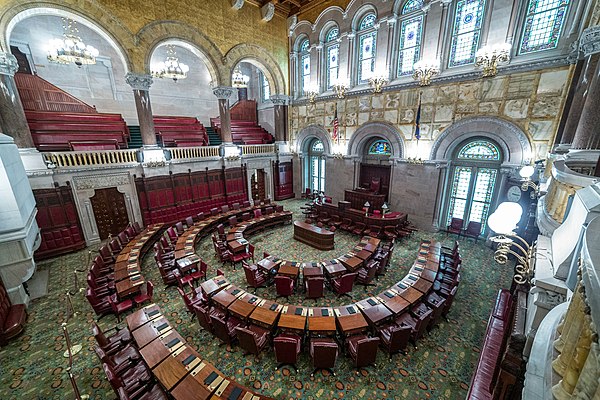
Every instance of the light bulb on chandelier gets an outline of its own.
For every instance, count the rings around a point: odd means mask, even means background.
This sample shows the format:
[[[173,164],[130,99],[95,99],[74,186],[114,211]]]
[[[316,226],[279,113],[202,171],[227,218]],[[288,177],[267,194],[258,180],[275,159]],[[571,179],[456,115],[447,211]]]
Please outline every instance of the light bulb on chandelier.
[[[52,62],[63,64],[73,63],[79,67],[85,64],[96,64],[96,58],[99,54],[98,50],[92,46],[86,45],[78,35],[79,32],[75,21],[67,18],[63,18],[63,39],[54,38],[49,43],[47,59]]]
[[[167,56],[165,61],[154,64],[151,68],[151,73],[153,77],[160,78],[170,78],[176,82],[179,80],[187,78],[187,75],[189,71],[189,66],[180,62],[177,56],[173,45],[167,45]]]

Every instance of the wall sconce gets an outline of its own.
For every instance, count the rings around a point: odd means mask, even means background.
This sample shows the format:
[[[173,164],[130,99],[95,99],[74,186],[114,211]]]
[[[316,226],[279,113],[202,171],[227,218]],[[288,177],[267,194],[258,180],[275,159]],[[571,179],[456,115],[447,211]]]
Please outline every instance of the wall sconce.
[[[363,208],[365,211],[365,216],[368,216],[370,205],[370,204],[367,200],[364,204]]]
[[[310,85],[309,88],[308,86],[304,92],[304,95],[308,98],[310,103],[315,103],[315,99],[318,94],[319,96],[319,91],[317,86],[315,85]]]
[[[373,89],[373,93],[381,93],[382,91],[383,86],[388,82],[388,78],[382,74],[383,75],[372,76],[374,77],[369,78],[369,84]]]
[[[406,159],[407,161],[407,163],[417,165],[423,165],[424,163],[424,161],[420,158],[412,157],[410,157]]]
[[[503,202],[498,207],[494,213],[492,213],[488,219],[488,225],[497,235],[490,238],[491,241],[498,243],[498,247],[494,255],[494,260],[499,264],[504,265],[508,260],[508,254],[513,255],[517,261],[515,268],[513,279],[516,284],[529,284],[533,278],[534,268],[532,264],[532,256],[535,250],[535,245],[530,246],[528,242],[513,232],[521,218],[523,210],[519,204],[514,202]],[[518,251],[513,250],[514,247]]]
[[[475,65],[478,67],[483,68],[483,77],[494,77],[497,73],[497,68],[498,64],[507,63],[510,59],[510,52],[511,46],[505,42],[504,44],[492,46],[486,46],[479,49],[476,53],[476,60]]]
[[[349,84],[345,81],[341,80],[337,80],[332,86],[332,88],[336,95],[339,99],[343,99],[345,96],[346,92],[349,87]]]
[[[519,172],[520,176],[525,179],[521,185],[521,190],[524,192],[528,191],[529,188],[531,188],[535,191],[531,194],[531,198],[534,199],[539,196],[539,186],[531,180],[531,176],[535,173],[535,169],[532,165],[528,165],[521,168]]]
[[[426,86],[430,84],[433,76],[439,74],[440,70],[439,64],[440,64],[438,60],[421,60],[414,64],[414,71],[412,75],[414,79],[419,81],[419,86]]]

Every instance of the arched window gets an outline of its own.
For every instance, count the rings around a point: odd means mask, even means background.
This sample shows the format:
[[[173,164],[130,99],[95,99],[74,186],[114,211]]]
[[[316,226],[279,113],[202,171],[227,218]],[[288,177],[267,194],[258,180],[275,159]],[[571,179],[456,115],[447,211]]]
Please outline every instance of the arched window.
[[[270,98],[270,85],[268,80],[264,74],[265,73],[259,72],[260,90],[261,98],[262,102],[267,102]]]
[[[325,191],[325,166],[324,147],[322,142],[318,139],[313,139],[309,144],[307,162],[307,181],[311,190],[316,191]]]
[[[303,96],[304,92],[309,89],[310,83],[310,44],[308,39],[304,39],[299,46],[299,61],[300,59],[299,68],[299,84],[298,97]]]
[[[450,225],[452,218],[458,218],[464,221],[464,228],[470,221],[482,223],[481,234],[485,232],[487,219],[495,191],[495,186],[500,165],[502,161],[502,153],[496,144],[488,140],[476,139],[469,142],[460,147],[453,160],[453,165],[452,173],[449,177],[450,195],[447,211],[447,225]]]
[[[409,75],[413,73],[414,69],[414,64],[420,59],[421,47],[421,42],[423,27],[423,16],[421,10],[423,4],[423,0],[409,0],[404,5],[402,9],[403,18],[400,25],[400,32],[397,76]]]
[[[375,23],[376,17],[375,13],[371,12],[363,16],[358,27],[359,32],[358,41],[358,83],[366,83],[373,74],[375,67],[376,48],[377,32],[375,28]]]
[[[372,143],[369,147],[368,152],[369,155],[386,155],[388,156],[392,154],[391,147],[389,141],[381,139],[382,140],[377,140]]]
[[[330,28],[325,37],[325,50],[326,64],[325,90],[329,89],[337,82],[339,71],[339,45],[338,41],[339,33],[339,29],[336,25],[335,27]]]
[[[474,63],[475,59],[475,55],[478,48],[484,18],[485,0],[459,0],[456,5],[452,35],[449,62],[448,67],[454,67]]]
[[[519,51],[522,54],[544,50],[556,48],[560,36],[567,12],[569,0],[530,0],[527,9],[527,13],[525,18],[522,38]]]

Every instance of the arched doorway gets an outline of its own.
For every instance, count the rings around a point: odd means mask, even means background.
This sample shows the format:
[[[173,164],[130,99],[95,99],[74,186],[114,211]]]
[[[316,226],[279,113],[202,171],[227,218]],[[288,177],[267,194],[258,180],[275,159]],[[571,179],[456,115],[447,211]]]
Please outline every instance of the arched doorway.
[[[309,188],[313,191],[321,192],[325,192],[325,167],[326,159],[324,153],[324,146],[322,141],[314,137],[307,145],[307,153],[305,169],[306,175],[307,188]]]
[[[452,157],[450,173],[447,186],[449,190],[448,203],[446,209],[446,227],[455,218],[462,219],[465,228],[469,222],[480,222],[482,227],[480,234],[484,234],[487,229],[487,218],[497,190],[498,173],[504,157],[499,145],[490,139],[484,138],[469,139],[458,146]]]

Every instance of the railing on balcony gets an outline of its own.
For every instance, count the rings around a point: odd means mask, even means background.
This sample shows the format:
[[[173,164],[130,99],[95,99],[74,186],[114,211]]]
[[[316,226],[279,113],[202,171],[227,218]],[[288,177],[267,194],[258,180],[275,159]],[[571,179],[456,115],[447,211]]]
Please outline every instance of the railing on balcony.
[[[264,144],[260,145],[241,145],[242,151],[242,156],[254,155],[267,154],[274,153],[275,149],[275,145],[273,144]]]
[[[171,159],[176,160],[190,159],[219,157],[219,146],[203,146],[199,147],[180,147],[168,148],[171,153]]]
[[[98,166],[117,165],[138,163],[137,156],[137,150],[133,149],[125,149],[123,150],[103,150],[81,151],[55,152],[50,152],[44,153],[44,157],[47,163],[52,164],[56,167],[61,168]]]

